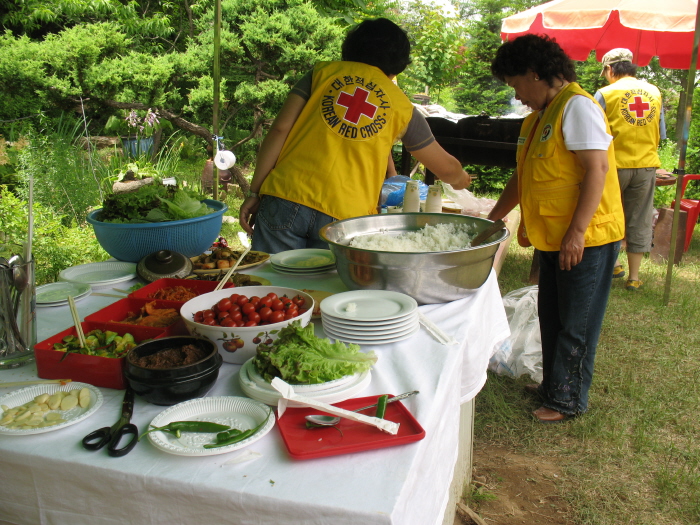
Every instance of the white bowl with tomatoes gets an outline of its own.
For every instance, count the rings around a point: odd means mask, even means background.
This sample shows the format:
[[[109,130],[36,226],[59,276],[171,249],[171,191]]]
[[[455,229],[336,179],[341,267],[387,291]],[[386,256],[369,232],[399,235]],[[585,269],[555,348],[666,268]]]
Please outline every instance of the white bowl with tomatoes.
[[[180,312],[190,334],[207,338],[216,344],[225,362],[236,364],[243,364],[255,355],[258,344],[265,342],[270,345],[277,336],[279,330],[295,320],[299,320],[302,326],[306,326],[310,321],[314,307],[314,299],[308,293],[291,288],[270,286],[250,286],[223,289],[198,296],[188,301],[181,307]]]

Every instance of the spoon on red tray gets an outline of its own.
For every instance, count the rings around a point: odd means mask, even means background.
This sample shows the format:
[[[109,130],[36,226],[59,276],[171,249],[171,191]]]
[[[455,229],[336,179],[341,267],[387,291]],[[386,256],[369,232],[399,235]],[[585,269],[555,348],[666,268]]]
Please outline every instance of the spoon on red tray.
[[[323,426],[334,426],[340,422],[341,418],[328,415],[316,414],[313,414],[305,416],[306,420],[314,425]],[[420,392],[418,391],[412,391],[387,399],[387,404],[414,396]],[[360,412],[367,409],[372,408],[377,406],[377,403],[354,410],[352,412]]]

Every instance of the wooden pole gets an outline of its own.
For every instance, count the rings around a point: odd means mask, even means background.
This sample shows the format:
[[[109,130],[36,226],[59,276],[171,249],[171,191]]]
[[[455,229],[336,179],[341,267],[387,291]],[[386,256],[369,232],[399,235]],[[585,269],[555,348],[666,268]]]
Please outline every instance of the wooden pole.
[[[216,0],[215,4],[214,39],[213,74],[213,133],[215,137],[219,136],[219,110],[220,88],[220,48],[221,18],[221,0]],[[215,164],[213,166],[213,199],[218,201],[219,175],[219,171]],[[213,149],[214,154],[216,150],[216,142]],[[216,137],[213,141],[219,140]]]
[[[698,53],[700,45],[700,27],[697,22],[700,17],[700,2],[697,2],[696,21],[693,46],[690,63],[688,71],[686,91],[686,107],[682,121],[682,133],[680,145],[676,190],[671,236],[663,303],[668,306],[670,299],[670,293],[672,276],[674,264],[677,234],[680,211],[680,205],[683,182],[685,171],[685,165],[691,115],[696,72],[697,68]]]

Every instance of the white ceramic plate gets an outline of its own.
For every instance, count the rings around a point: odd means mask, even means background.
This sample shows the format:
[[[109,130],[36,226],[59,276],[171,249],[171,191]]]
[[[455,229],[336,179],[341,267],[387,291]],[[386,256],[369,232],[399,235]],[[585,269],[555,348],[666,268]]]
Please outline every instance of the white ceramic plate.
[[[335,270],[336,268],[335,264],[326,266],[308,269],[292,269],[285,267],[278,266],[271,263],[272,268],[277,271],[281,273],[285,273],[295,275],[315,274],[319,273],[323,273]]]
[[[354,322],[326,315],[321,315],[322,321],[341,331],[350,330],[360,330],[364,332],[383,331],[391,330],[399,328],[404,328],[410,325],[418,322],[418,317],[417,312],[404,317],[380,322]]]
[[[68,304],[68,296],[73,296],[74,300],[76,301],[89,295],[92,287],[88,284],[64,281],[51,283],[37,287],[36,292],[36,306],[58,306]]]
[[[59,274],[59,279],[63,281],[68,281],[88,284],[94,287],[99,286],[104,286],[130,280],[136,277],[137,264],[128,262],[116,261],[108,261],[104,262],[90,263],[64,269]]]
[[[371,372],[367,371],[352,377],[353,381],[347,384],[338,387],[315,392],[303,393],[303,395],[317,400],[331,404],[346,400],[353,397],[367,387],[371,381]],[[244,393],[250,397],[271,406],[276,406],[281,395],[272,387],[264,388],[256,384],[248,375],[246,367],[244,365],[239,371],[239,383]],[[303,406],[290,400],[288,407],[298,407]]]
[[[374,345],[389,344],[401,341],[407,339],[417,332],[420,328],[419,325],[409,332],[403,335],[384,339],[365,339],[343,334],[333,334],[326,331],[326,335],[332,339],[335,339],[347,343],[352,343],[360,345]]]
[[[253,435],[237,443],[221,447],[208,449],[204,445],[216,442],[216,433],[196,433],[182,432],[180,439],[171,434],[158,431],[148,434],[149,440],[156,448],[171,454],[190,457],[215,455],[227,453],[246,447],[266,435],[275,425],[275,417],[270,408],[257,401],[242,397],[224,396],[220,397],[198,398],[183,402],[168,408],[162,412],[151,421],[150,425],[160,427],[175,421],[204,421],[222,424],[244,431],[257,426],[267,418],[266,423]]]
[[[387,326],[377,330],[376,327],[370,327],[374,330],[367,330],[362,327],[347,327],[333,324],[329,319],[325,318],[321,320],[325,333],[329,331],[339,334],[358,337],[364,339],[384,339],[388,337],[393,337],[407,333],[413,330],[419,323],[417,318],[410,320],[410,322],[395,326]]]
[[[356,290],[336,294],[323,300],[320,306],[322,314],[329,315],[335,317],[357,321],[380,321],[400,318],[416,311],[418,306],[416,301],[412,297],[398,292],[379,290]]]
[[[31,386],[3,395],[0,399],[0,405],[5,405],[11,408],[31,402],[36,396],[46,393],[51,395],[58,391],[70,391],[76,389],[88,388],[91,394],[90,405],[84,409],[78,406],[67,411],[56,410],[50,411],[60,413],[65,422],[56,425],[38,428],[24,429],[11,429],[0,425],[0,434],[11,435],[23,435],[43,433],[61,429],[84,420],[94,413],[103,404],[103,396],[99,389],[89,384],[78,382],[71,382],[64,385],[56,384],[44,384]]]
[[[317,384],[297,385],[291,385],[296,393],[303,395],[307,395],[308,393],[337,388],[352,382],[357,374],[353,375],[347,376],[331,381]],[[249,378],[259,386],[272,392],[276,390],[260,374],[253,363],[253,357],[243,365],[246,369]]]
[[[318,249],[298,249],[296,250],[291,250],[278,253],[271,256],[270,260],[273,265],[290,269],[305,270],[324,267],[331,265],[335,265],[335,258],[333,254],[330,250]]]

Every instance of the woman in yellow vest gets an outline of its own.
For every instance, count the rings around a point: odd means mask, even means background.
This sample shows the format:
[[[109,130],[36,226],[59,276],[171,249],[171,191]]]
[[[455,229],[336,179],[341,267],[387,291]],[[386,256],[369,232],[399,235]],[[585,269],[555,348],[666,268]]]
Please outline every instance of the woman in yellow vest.
[[[534,110],[524,120],[518,141],[517,168],[489,216],[491,220],[500,219],[520,203],[524,238],[537,249],[540,264],[538,306],[543,358],[543,382],[528,389],[540,395],[543,403],[533,414],[542,423],[555,423],[585,412],[588,406],[588,394],[592,380],[596,348],[612,281],[612,271],[624,233],[624,219],[610,130],[600,106],[575,82],[576,76],[572,62],[553,39],[537,35],[526,35],[505,43],[499,48],[491,67],[493,75],[515,89],[515,98]]]
[[[471,180],[456,158],[450,155],[436,142],[424,118],[417,112],[408,98],[391,80],[410,64],[410,44],[405,31],[388,19],[365,20],[349,32],[342,46],[342,61],[318,63],[310,74],[301,79],[291,92],[261,145],[249,194],[241,206],[239,216],[241,225],[253,238],[252,249],[272,253],[301,248],[328,248],[318,234],[319,229],[331,221],[375,213],[393,144],[399,137],[414,157],[440,178],[457,189],[467,188]],[[250,223],[254,213],[256,222],[254,230]]]

